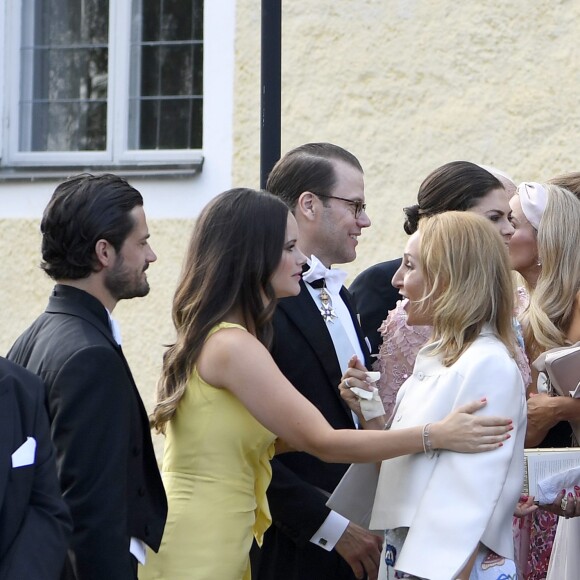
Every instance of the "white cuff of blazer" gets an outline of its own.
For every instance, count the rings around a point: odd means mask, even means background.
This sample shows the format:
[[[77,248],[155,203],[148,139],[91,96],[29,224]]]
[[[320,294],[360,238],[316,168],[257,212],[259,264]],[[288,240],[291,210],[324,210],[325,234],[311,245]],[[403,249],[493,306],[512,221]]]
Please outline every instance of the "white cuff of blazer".
[[[328,551],[333,550],[336,544],[342,536],[349,523],[349,520],[336,512],[330,511],[327,517],[315,534],[311,537],[310,542]]]

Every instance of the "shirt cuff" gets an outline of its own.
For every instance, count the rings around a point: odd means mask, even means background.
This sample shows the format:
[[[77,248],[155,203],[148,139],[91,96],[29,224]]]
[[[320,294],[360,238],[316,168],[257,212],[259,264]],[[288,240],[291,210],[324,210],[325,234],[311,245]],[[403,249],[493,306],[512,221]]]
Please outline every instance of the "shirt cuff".
[[[146,561],[146,549],[145,545],[143,541],[134,537],[130,537],[130,544],[129,551],[136,559],[141,565],[145,565]]]
[[[324,522],[311,538],[310,542],[322,548],[327,551],[332,551],[343,534],[349,524],[349,520],[341,515],[334,511],[331,510]]]

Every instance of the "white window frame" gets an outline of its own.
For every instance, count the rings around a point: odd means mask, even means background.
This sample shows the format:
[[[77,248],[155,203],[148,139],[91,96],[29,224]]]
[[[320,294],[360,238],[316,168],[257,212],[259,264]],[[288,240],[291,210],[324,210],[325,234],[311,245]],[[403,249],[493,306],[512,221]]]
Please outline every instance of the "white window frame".
[[[1,164],[4,154],[4,136],[6,116],[2,113],[5,111],[5,92],[4,87],[7,86],[6,81],[5,64],[7,48],[6,44],[9,40],[6,35],[8,27],[5,24],[5,20],[9,7],[5,10],[0,9],[0,31],[4,34],[5,42],[0,41],[0,162]],[[10,2],[5,3],[10,5]]]
[[[156,150],[131,150],[127,147],[129,126],[128,120],[129,106],[131,19],[131,0],[110,0],[109,27],[109,58],[107,124],[107,143],[105,151],[19,152],[19,114],[21,19],[22,5],[20,0],[7,1],[0,17],[0,30],[4,30],[3,57],[0,66],[4,65],[4,92],[0,99],[3,121],[0,130],[0,167],[103,167],[183,165],[201,165],[212,130],[210,126],[219,114],[211,104],[212,83],[208,78],[208,73],[216,77],[216,72],[221,70],[233,76],[233,69],[227,66],[223,69],[214,68],[216,58],[220,61],[220,56],[212,52],[219,37],[223,40],[224,22],[233,26],[235,11],[235,0],[205,0],[204,5],[204,102],[202,136],[204,149]],[[226,79],[226,85],[233,84],[233,79]],[[224,99],[217,99],[212,102],[220,102]],[[231,131],[231,117],[225,116],[229,119]],[[234,25],[230,32],[234,34]]]

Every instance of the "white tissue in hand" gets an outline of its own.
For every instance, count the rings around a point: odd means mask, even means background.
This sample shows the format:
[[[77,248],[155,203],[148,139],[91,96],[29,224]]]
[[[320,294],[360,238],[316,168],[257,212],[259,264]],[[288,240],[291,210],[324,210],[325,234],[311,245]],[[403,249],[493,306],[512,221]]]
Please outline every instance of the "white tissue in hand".
[[[360,399],[361,412],[366,421],[370,420],[385,414],[384,407],[377,388],[373,387],[371,392],[366,390],[355,387],[350,390]]]
[[[373,398],[373,391],[369,391],[358,387],[353,387],[350,389],[358,398],[366,400],[372,400]],[[376,387],[374,390],[377,391]]]
[[[376,382],[380,379],[381,373],[377,371],[368,371],[364,374],[366,374],[367,378],[371,383],[375,383]]]
[[[538,482],[538,496],[534,499],[541,505],[553,503],[559,493],[565,488],[567,494],[570,492],[575,495],[574,488],[575,485],[580,485],[580,467],[579,467],[560,472]]]

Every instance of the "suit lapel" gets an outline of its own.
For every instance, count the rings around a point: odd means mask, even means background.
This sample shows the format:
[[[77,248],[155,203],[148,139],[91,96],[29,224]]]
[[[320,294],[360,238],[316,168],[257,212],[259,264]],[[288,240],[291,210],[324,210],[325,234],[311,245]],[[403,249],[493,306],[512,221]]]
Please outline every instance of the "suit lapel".
[[[338,390],[338,385],[342,375],[335,348],[325,323],[305,284],[301,281],[301,291],[298,296],[281,300],[278,305],[292,321],[303,336],[306,342],[311,346],[324,370],[334,394],[338,399],[352,423],[353,420],[351,411],[342,399]]]
[[[148,425],[148,420],[147,413],[141,398],[130,368],[121,347],[117,342],[114,337],[108,320],[108,316],[104,307],[97,299],[85,293],[79,294],[79,290],[67,288],[61,289],[59,295],[51,295],[46,312],[64,314],[77,317],[82,319],[96,328],[111,344],[118,353],[121,358],[132,386],[135,397],[143,423]]]
[[[82,304],[78,304],[67,297],[55,296],[51,296],[49,302],[46,312],[64,314],[81,318],[93,326],[106,337],[109,342],[118,349],[118,345],[113,336],[110,325]]]
[[[370,352],[361,328],[350,292],[344,287],[342,287],[340,294],[350,314],[364,358],[365,358],[364,363],[367,369],[371,368]]]
[[[301,282],[301,291],[298,296],[281,300],[278,306],[284,311],[296,326],[315,352],[328,377],[333,380],[341,376],[339,365],[332,340],[319,311],[303,282]]]

